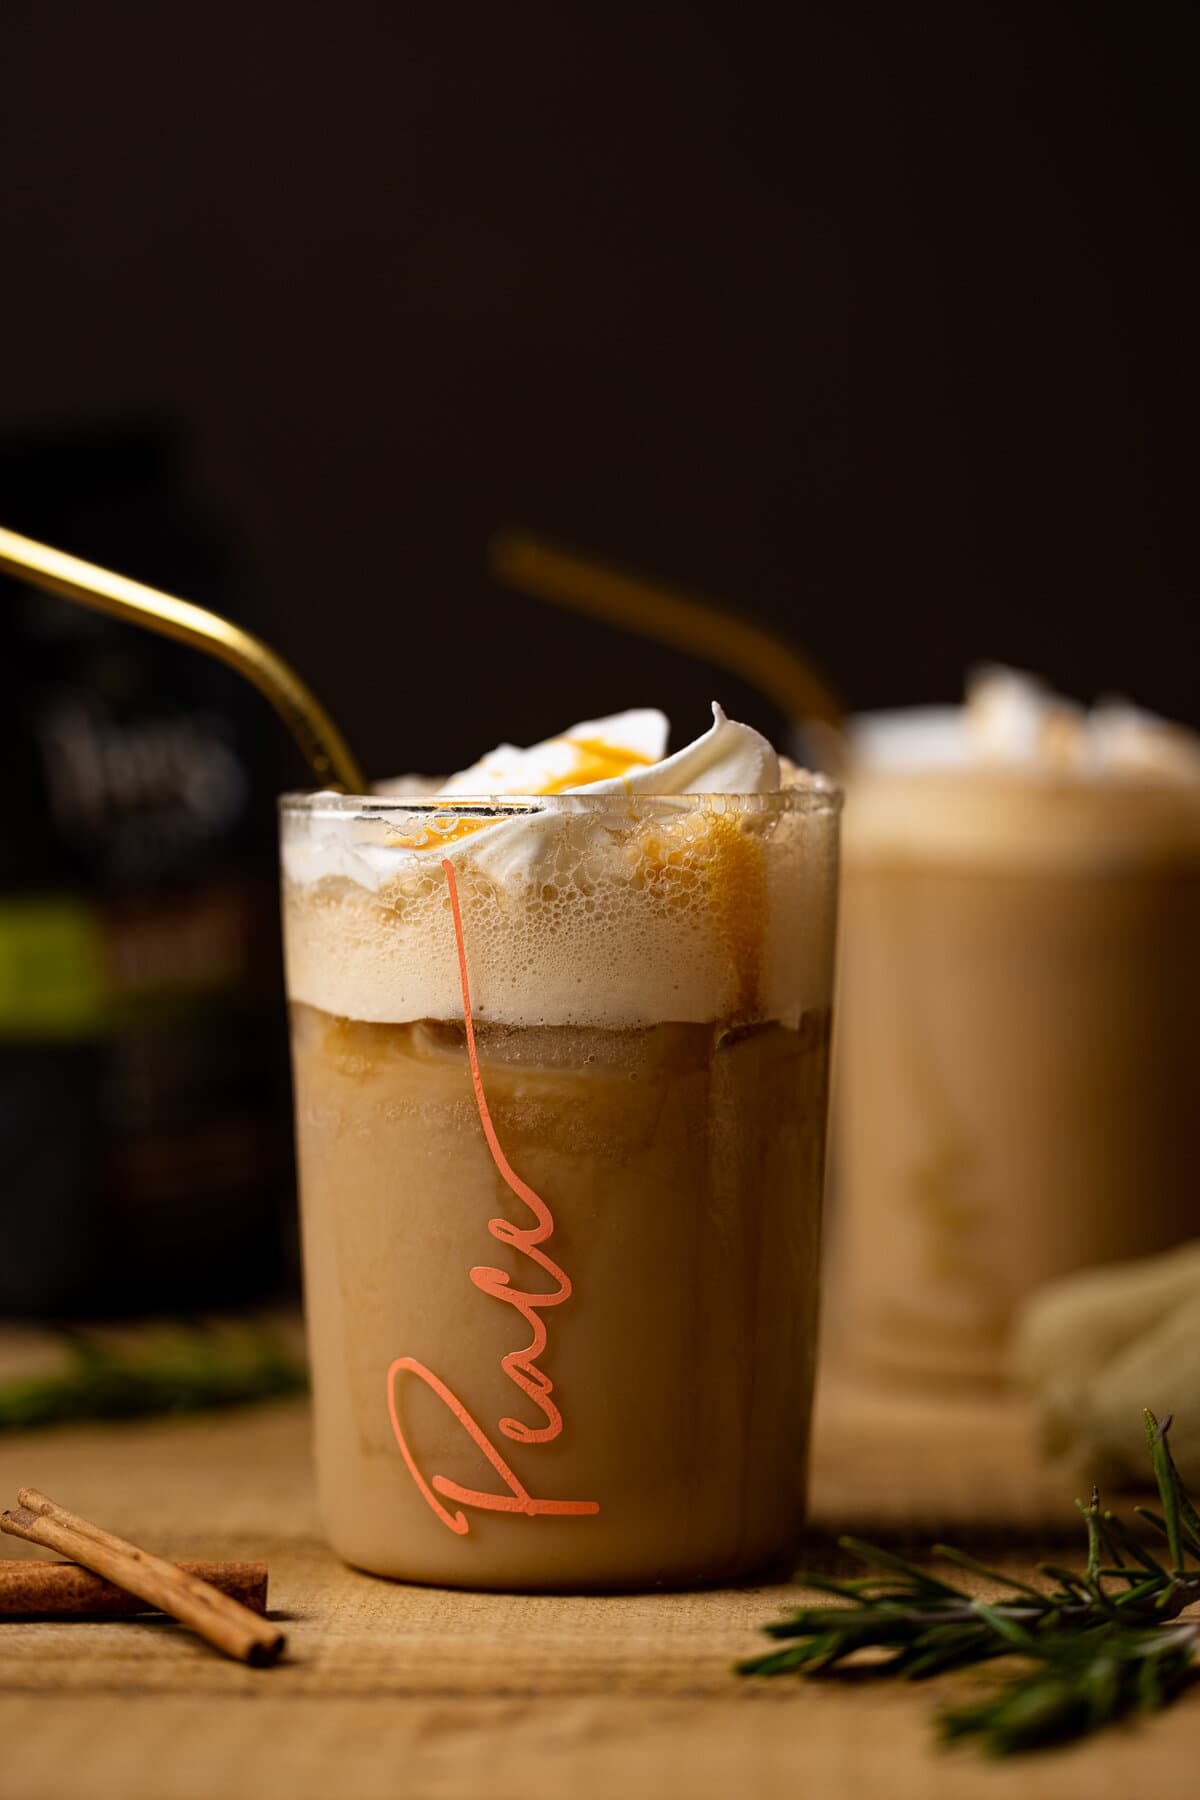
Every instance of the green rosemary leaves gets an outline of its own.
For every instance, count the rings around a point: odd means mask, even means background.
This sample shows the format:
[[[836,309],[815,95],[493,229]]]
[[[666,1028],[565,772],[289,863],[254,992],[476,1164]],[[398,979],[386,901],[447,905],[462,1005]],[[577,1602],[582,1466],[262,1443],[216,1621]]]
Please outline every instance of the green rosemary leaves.
[[[742,1675],[830,1675],[861,1651],[874,1652],[877,1660],[863,1666],[880,1675],[919,1679],[1003,1657],[1021,1660],[989,1697],[940,1715],[942,1739],[974,1738],[988,1754],[1003,1755],[1089,1734],[1132,1711],[1153,1711],[1167,1704],[1187,1682],[1200,1624],[1180,1621],[1177,1615],[1200,1599],[1200,1516],[1181,1483],[1168,1445],[1169,1417],[1160,1425],[1148,1411],[1143,1417],[1162,1510],[1134,1509],[1166,1543],[1166,1561],[1150,1552],[1121,1520],[1101,1509],[1097,1493],[1081,1508],[1087,1532],[1088,1559],[1083,1573],[1041,1563],[1048,1586],[1019,1581],[946,1545],[933,1546],[933,1557],[981,1575],[1007,1592],[986,1602],[911,1562],[851,1537],[839,1539],[842,1548],[877,1573],[847,1582],[800,1573],[797,1582],[834,1596],[837,1603],[800,1608],[765,1632],[787,1646],[737,1665]]]
[[[302,1359],[269,1321],[250,1318],[244,1321],[179,1322],[136,1328],[127,1345],[79,1327],[61,1332],[65,1354],[60,1365],[45,1373],[0,1383],[0,1433],[85,1420],[129,1419],[237,1406],[302,1391],[307,1385]]]

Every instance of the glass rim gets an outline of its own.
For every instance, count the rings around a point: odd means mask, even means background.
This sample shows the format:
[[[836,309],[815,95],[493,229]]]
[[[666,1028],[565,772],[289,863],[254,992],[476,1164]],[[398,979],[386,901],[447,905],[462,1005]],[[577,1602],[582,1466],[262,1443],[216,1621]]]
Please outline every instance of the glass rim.
[[[758,814],[838,814],[845,798],[841,787],[825,775],[808,773],[794,786],[768,793],[696,793],[669,795],[638,792],[611,794],[572,792],[547,795],[393,794],[357,796],[330,791],[283,793],[276,802],[282,818],[368,822],[385,821],[392,815],[461,815],[465,817],[518,818],[540,813],[565,816],[611,815],[674,816],[687,812]]]

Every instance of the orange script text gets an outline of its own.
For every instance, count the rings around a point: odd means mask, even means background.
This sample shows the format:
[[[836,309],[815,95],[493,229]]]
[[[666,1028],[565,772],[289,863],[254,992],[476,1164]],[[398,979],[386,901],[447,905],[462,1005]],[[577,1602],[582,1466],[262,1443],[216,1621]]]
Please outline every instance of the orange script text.
[[[530,1516],[580,1516],[597,1514],[599,1502],[552,1499],[531,1495],[500,1450],[457,1395],[427,1366],[411,1356],[394,1359],[387,1374],[388,1408],[396,1440],[418,1489],[441,1522],[459,1536],[470,1531],[464,1508]],[[448,884],[460,975],[468,1056],[477,1109],[490,1154],[506,1186],[527,1208],[533,1223],[521,1227],[505,1218],[493,1218],[487,1227],[493,1238],[528,1258],[550,1285],[532,1293],[515,1287],[508,1272],[492,1266],[472,1267],[470,1279],[482,1293],[513,1308],[531,1332],[529,1342],[501,1358],[501,1369],[542,1415],[544,1423],[534,1427],[510,1416],[499,1420],[499,1432],[511,1441],[527,1445],[547,1443],[559,1436],[563,1428],[562,1413],[551,1398],[553,1383],[538,1363],[547,1345],[547,1324],[541,1315],[569,1299],[573,1287],[564,1270],[541,1248],[553,1235],[554,1223],[550,1208],[512,1169],[499,1143],[483,1089],[474,1032],[461,914],[453,865],[447,857],[442,863]],[[416,1460],[401,1421],[398,1394],[402,1377],[419,1380],[434,1394],[493,1467],[502,1490],[469,1488],[436,1473],[428,1480]]]

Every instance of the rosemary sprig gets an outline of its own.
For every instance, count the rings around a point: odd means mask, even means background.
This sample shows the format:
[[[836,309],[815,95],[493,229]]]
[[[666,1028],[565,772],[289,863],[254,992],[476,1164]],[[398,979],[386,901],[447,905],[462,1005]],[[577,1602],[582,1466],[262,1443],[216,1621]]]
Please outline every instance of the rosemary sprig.
[[[266,1321],[195,1323],[181,1321],[149,1328],[129,1347],[120,1347],[80,1328],[62,1332],[68,1354],[64,1365],[55,1371],[0,1383],[0,1433],[74,1421],[124,1419],[234,1407],[304,1390],[307,1384],[303,1365]]]
[[[1121,1520],[1101,1506],[1095,1488],[1089,1503],[1078,1502],[1087,1533],[1087,1565],[1083,1572],[1040,1563],[1049,1586],[1020,1581],[949,1546],[934,1545],[932,1555],[989,1579],[1008,1593],[992,1600],[980,1599],[913,1563],[851,1537],[839,1538],[840,1547],[879,1574],[847,1581],[800,1573],[797,1582],[834,1596],[839,1603],[804,1607],[764,1630],[788,1646],[738,1664],[738,1673],[757,1676],[835,1674],[860,1652],[884,1653],[865,1667],[879,1676],[921,1679],[999,1658],[1020,1658],[1020,1666],[982,1701],[940,1714],[942,1740],[974,1738],[988,1754],[1002,1755],[1086,1735],[1135,1710],[1149,1712],[1165,1706],[1189,1680],[1192,1657],[1200,1641],[1200,1623],[1180,1621],[1178,1615],[1200,1599],[1200,1516],[1181,1483],[1167,1443],[1171,1418],[1158,1422],[1148,1410],[1143,1416],[1162,1515],[1140,1506],[1135,1511],[1165,1540],[1167,1561],[1147,1550]]]

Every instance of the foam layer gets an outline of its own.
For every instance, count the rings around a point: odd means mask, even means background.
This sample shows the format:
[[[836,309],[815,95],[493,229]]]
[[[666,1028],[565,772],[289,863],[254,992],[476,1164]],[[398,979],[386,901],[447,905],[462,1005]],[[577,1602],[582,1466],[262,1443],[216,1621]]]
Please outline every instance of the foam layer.
[[[974,772],[967,776],[943,771],[864,772],[848,780],[842,859],[849,866],[871,861],[931,860],[1003,868],[1035,866],[1103,872],[1155,863],[1195,863],[1200,856],[1200,789],[1153,782],[1084,783],[1034,772],[1010,774]]]
[[[847,863],[923,859],[1001,867],[1032,865],[1105,871],[1152,862],[1193,862],[1200,853],[1200,742],[1192,733],[1124,703],[1110,702],[1086,711],[1050,694],[1032,679],[1004,670],[988,670],[972,679],[962,708],[918,708],[861,717],[853,723],[843,848]]]
[[[288,983],[290,996],[341,1016],[381,1022],[461,1018],[461,996],[443,857],[451,858],[458,882],[474,1004],[480,1018],[517,1025],[590,1024],[618,1027],[656,1023],[797,1019],[829,1001],[838,798],[820,778],[800,776],[784,792],[777,759],[767,742],[715,710],[714,728],[678,755],[655,764],[643,760],[666,735],[662,715],[628,715],[589,724],[528,753],[503,749],[443,787],[458,809],[439,812],[435,802],[358,802],[326,796],[285,804],[283,846]],[[462,783],[487,769],[491,780],[561,782],[581,760],[629,753],[624,767],[554,796],[501,803],[464,801]],[[718,781],[774,785],[731,795],[714,791]]]

